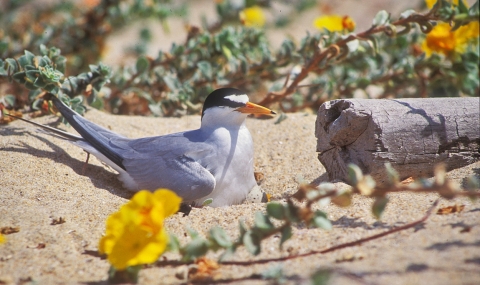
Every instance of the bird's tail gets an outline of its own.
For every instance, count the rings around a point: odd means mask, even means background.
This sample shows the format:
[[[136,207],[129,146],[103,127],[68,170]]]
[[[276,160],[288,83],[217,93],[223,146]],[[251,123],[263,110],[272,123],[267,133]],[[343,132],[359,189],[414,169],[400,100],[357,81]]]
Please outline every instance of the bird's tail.
[[[81,116],[62,102],[59,98],[48,92],[44,97],[44,99],[52,101],[54,105],[63,116],[69,123],[80,135],[84,141],[85,141],[109,160],[121,168],[124,169],[122,156],[110,146],[110,140],[113,138],[125,138],[105,128],[91,122]]]
[[[97,156],[101,156],[106,159],[100,159],[106,161],[110,165],[116,166],[117,168],[125,170],[123,163],[123,159],[120,154],[115,151],[110,145],[110,139],[115,138],[125,138],[107,129],[93,123],[85,119],[62,102],[61,100],[51,93],[47,93],[43,98],[52,101],[54,105],[68,122],[80,135],[80,136],[69,133],[56,128],[44,125],[12,115],[11,116],[39,127],[43,130],[47,131],[48,134],[56,136],[63,139],[71,141],[78,146],[91,153]]]
[[[80,136],[69,133],[56,128],[41,124],[37,123],[33,121],[29,120],[16,116],[6,113],[5,115],[18,119],[36,126],[39,127],[47,133],[56,137],[67,140],[71,141],[75,141],[82,140],[84,139]]]

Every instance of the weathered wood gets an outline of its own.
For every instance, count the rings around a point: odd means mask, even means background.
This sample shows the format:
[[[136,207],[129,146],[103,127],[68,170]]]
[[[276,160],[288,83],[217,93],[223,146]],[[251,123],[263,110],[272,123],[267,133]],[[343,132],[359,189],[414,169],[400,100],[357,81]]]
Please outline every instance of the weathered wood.
[[[347,166],[350,162],[356,164],[366,173],[370,173],[380,186],[386,181],[385,169],[384,164],[390,162],[399,173],[402,179],[409,177],[431,176],[435,163],[444,162],[449,170],[461,167],[479,160],[480,156],[480,97],[471,98],[441,98],[388,100],[384,99],[359,99],[335,100],[324,103],[318,110],[316,125],[317,149],[319,160],[325,167],[331,181],[337,180],[346,181]]]

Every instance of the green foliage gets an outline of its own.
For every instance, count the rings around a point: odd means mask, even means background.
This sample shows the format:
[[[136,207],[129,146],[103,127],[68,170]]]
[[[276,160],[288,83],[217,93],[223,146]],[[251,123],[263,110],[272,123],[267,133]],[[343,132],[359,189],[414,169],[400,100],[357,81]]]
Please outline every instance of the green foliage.
[[[341,206],[349,206],[352,194],[357,193],[374,198],[372,205],[372,213],[375,218],[380,219],[388,204],[387,193],[406,191],[418,193],[423,192],[434,192],[448,199],[460,196],[465,196],[473,199],[477,197],[480,183],[474,176],[466,180],[466,191],[462,191],[445,177],[445,168],[440,164],[436,167],[434,180],[419,179],[407,185],[399,182],[398,174],[392,166],[387,163],[386,168],[388,182],[384,188],[377,187],[370,175],[364,175],[358,166],[351,164],[348,168],[349,176],[353,191],[339,191],[332,183],[322,183],[316,187],[309,185],[301,185],[297,193],[287,199],[287,203],[271,202],[266,204],[265,213],[257,212],[252,226],[246,226],[243,221],[239,221],[239,232],[234,242],[223,229],[217,226],[212,227],[205,238],[192,230],[188,231],[191,237],[191,241],[182,246],[174,235],[170,236],[169,250],[179,252],[183,261],[191,261],[203,256],[210,251],[223,251],[220,257],[221,262],[231,257],[239,247],[244,246],[250,254],[257,255],[261,253],[262,247],[262,241],[272,236],[280,236],[279,246],[281,250],[283,244],[293,236],[292,227],[307,225],[327,230],[332,229],[332,224],[324,211],[312,209],[315,203],[330,199],[335,204]],[[329,270],[319,270],[310,277],[313,284],[324,284],[331,274]],[[281,279],[285,277],[281,272],[281,268],[267,270],[262,277],[268,279]]]
[[[313,275],[312,273],[311,279],[312,285],[325,285],[329,284],[329,281],[333,273],[332,270],[324,269],[318,269]]]
[[[89,66],[91,72],[81,73],[76,76],[72,76],[66,77],[63,72],[65,68],[66,59],[61,54],[60,50],[54,47],[48,48],[44,45],[40,45],[41,55],[35,55],[27,50],[18,59],[8,58],[4,61],[0,62],[0,75],[7,76],[16,82],[23,85],[30,91],[28,96],[32,102],[32,109],[39,109],[44,99],[38,96],[46,92],[56,95],[65,103],[78,113],[83,114],[86,109],[83,104],[84,96],[88,98],[90,104],[93,106],[102,107],[101,102],[98,98],[98,94],[103,86],[108,82],[111,75],[110,68],[102,64]]]
[[[372,206],[372,212],[375,217],[375,218],[380,219],[382,215],[385,210],[386,206],[388,202],[388,198],[386,197],[377,197],[374,202]]]
[[[203,29],[191,27],[185,43],[173,44],[169,51],[159,51],[157,58],[144,56],[146,45],[151,41],[152,33],[147,27],[140,30],[139,39],[133,50],[139,56],[134,66],[120,66],[111,75],[111,85],[99,94],[102,85],[109,81],[106,75],[92,83],[93,88],[88,90],[88,66],[99,61],[105,49],[105,40],[109,34],[138,19],[152,18],[159,19],[168,30],[168,18],[174,15],[183,17],[187,16],[186,2],[154,1],[100,1],[96,7],[78,6],[72,1],[38,7],[26,23],[22,8],[25,4],[34,5],[31,0],[9,2],[0,19],[1,33],[7,35],[0,39],[0,85],[12,86],[16,97],[28,97],[33,107],[38,106],[35,95],[23,96],[22,92],[39,89],[58,93],[57,89],[64,89],[57,83],[72,81],[71,93],[63,90],[70,98],[80,95],[86,98],[85,102],[97,108],[104,108],[114,113],[151,114],[159,116],[175,116],[200,112],[200,104],[213,89],[224,86],[234,86],[254,94],[260,90],[270,90],[269,97],[263,101],[267,105],[278,102],[282,111],[294,111],[306,108],[316,108],[326,100],[352,96],[356,90],[363,90],[373,85],[379,87],[378,97],[457,96],[464,95],[477,96],[479,89],[478,69],[479,51],[474,45],[465,52],[454,57],[446,57],[436,54],[428,58],[423,55],[419,45],[437,20],[453,22],[456,29],[472,21],[478,21],[478,1],[469,8],[464,5],[453,6],[443,0],[438,2],[429,14],[422,15],[409,8],[396,21],[385,11],[380,11],[372,21],[372,28],[354,37],[326,31],[321,33],[306,35],[299,43],[286,39],[278,50],[272,50],[263,30],[239,27],[238,12],[245,7],[226,0],[217,4],[218,23],[205,23]],[[315,4],[314,0],[295,1],[295,14]],[[259,5],[270,10],[269,1],[247,1],[246,6]],[[138,98],[142,108],[132,107],[132,95]],[[309,88],[297,88],[302,80]],[[38,66],[32,63],[32,56],[38,60]],[[307,70],[296,82],[301,70]],[[282,97],[270,95],[282,91]],[[23,84],[24,91],[15,84]],[[58,47],[46,49],[46,45]],[[8,83],[4,78],[14,79]],[[288,5],[284,0],[280,5]]]

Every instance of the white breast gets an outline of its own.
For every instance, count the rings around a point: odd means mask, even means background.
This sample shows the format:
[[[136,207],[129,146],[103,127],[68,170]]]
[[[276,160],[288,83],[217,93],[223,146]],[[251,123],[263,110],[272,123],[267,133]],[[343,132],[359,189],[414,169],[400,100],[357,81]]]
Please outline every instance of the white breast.
[[[239,128],[234,129],[218,128],[212,131],[209,135],[207,141],[216,145],[217,154],[202,159],[201,164],[207,166],[214,176],[216,181],[215,189],[206,197],[195,201],[195,205],[201,205],[207,198],[212,198],[213,202],[209,206],[216,207],[241,203],[246,197],[249,192],[256,184],[253,172],[253,142],[250,133],[243,123]]]

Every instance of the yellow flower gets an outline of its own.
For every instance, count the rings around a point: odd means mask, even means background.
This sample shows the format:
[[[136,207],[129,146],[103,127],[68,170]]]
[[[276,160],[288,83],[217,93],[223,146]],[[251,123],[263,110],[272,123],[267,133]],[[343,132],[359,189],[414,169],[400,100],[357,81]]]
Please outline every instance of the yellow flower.
[[[336,15],[325,15],[327,16],[322,16],[315,19],[313,24],[315,28],[320,29],[326,29],[330,31],[331,32],[342,31],[346,30],[350,32],[352,32],[355,28],[355,23],[351,17],[347,16],[343,16],[343,17]]]
[[[4,243],[6,239],[5,238],[1,233],[0,235],[0,244]]]
[[[451,31],[451,26],[447,23],[440,23],[433,28],[431,32],[427,34],[422,46],[422,50],[426,53],[427,57],[430,57],[432,53],[444,54],[446,56],[451,56],[455,53],[464,53],[469,45],[478,45],[479,29],[479,23],[475,21],[461,27],[455,31]]]
[[[437,0],[425,0],[426,6],[427,4],[428,9],[432,9],[435,4],[436,4]],[[450,0],[447,2],[452,2],[453,5],[458,6],[459,0]],[[466,4],[466,3],[464,0],[463,2]],[[466,6],[468,6],[467,4]]]
[[[260,27],[264,26],[266,21],[265,18],[264,14],[261,8],[257,6],[251,6],[253,7],[246,8],[240,12],[239,16],[242,23],[244,25],[248,27]]]
[[[101,239],[99,243],[99,252],[107,254],[109,262],[118,270],[122,270],[130,266],[153,263],[165,251],[168,240],[168,236],[163,226],[164,219],[178,211],[181,200],[174,192],[164,189],[159,189],[153,193],[143,190],[135,194],[132,199],[121,207],[119,211],[109,216],[106,222],[106,234]]]

